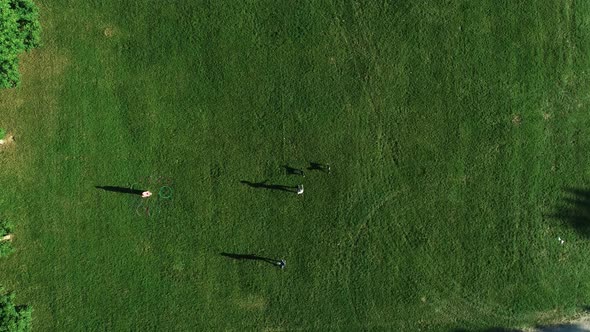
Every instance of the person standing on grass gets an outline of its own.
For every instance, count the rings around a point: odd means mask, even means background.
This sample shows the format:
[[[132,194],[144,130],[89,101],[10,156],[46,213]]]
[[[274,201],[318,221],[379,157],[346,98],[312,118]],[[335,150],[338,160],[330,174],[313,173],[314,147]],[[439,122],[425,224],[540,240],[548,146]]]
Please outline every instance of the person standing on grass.
[[[153,194],[149,191],[145,191],[143,192],[142,193],[142,198],[147,198],[151,196]]]
[[[304,188],[302,184],[297,186],[297,191],[295,192],[299,195],[303,194],[304,192]]]
[[[295,168],[288,165],[283,165],[282,168],[284,168],[287,175],[301,175],[299,176],[305,177],[304,171],[301,169]]]
[[[330,174],[331,172],[331,168],[329,164],[324,164],[316,162],[310,162],[310,166],[306,169],[311,170],[316,170],[324,172]]]
[[[282,270],[285,267],[286,263],[286,261],[281,259],[281,260],[277,262],[277,266],[281,268]]]

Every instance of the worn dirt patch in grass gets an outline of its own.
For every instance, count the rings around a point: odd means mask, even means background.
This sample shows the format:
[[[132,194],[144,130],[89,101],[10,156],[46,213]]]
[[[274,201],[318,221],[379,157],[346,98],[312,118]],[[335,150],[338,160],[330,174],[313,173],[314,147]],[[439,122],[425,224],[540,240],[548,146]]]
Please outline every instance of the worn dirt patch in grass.
[[[34,79],[51,80],[52,84],[47,84],[50,86],[55,86],[56,81],[64,72],[70,64],[70,59],[64,52],[59,50],[55,44],[45,46],[27,53],[21,57],[20,71],[23,90],[26,90]]]
[[[104,36],[108,38],[110,38],[114,36],[117,32],[115,28],[112,26],[107,26],[103,31]]]
[[[512,123],[516,126],[518,126],[522,123],[522,119],[520,115],[516,114],[517,115],[514,115],[512,119]]]

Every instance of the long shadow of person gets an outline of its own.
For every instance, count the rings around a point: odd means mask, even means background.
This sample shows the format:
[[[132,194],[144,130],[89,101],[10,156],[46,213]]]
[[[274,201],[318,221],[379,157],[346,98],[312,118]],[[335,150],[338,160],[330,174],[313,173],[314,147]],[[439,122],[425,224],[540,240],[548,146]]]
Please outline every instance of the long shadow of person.
[[[221,252],[220,255],[226,257],[238,260],[253,260],[262,261],[282,268],[285,264],[285,261],[283,260],[274,259],[265,257],[258,256],[253,254],[238,254]]]
[[[329,164],[323,164],[315,162],[309,162],[310,166],[307,169],[311,171],[315,170],[324,172],[329,173],[331,172],[331,169]]]
[[[102,190],[114,192],[127,194],[140,195],[140,197],[144,191],[145,193],[145,190],[134,189],[130,188],[113,186],[95,186],[96,189],[100,189]]]
[[[267,180],[260,182],[256,183],[248,181],[242,180],[241,183],[249,186],[253,188],[259,188],[266,189],[283,191],[292,192],[297,192],[297,186],[290,186],[271,184],[266,184]]]
[[[288,165],[283,165],[282,168],[284,168],[287,175],[299,175],[303,177],[305,177],[304,171],[301,169],[291,167]]]
[[[267,184],[265,183],[269,180],[265,180],[261,182],[256,183],[244,180],[241,180],[243,181],[239,181],[243,184],[245,184],[253,188],[266,188]]]

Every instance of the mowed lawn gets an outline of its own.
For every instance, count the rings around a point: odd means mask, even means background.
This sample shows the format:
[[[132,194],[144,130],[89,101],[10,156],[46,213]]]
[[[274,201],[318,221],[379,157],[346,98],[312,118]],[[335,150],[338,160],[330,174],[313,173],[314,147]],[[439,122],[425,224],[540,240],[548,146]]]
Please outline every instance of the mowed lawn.
[[[561,319],[590,304],[590,244],[585,236],[553,216],[569,188],[590,188],[590,1],[459,1],[217,1],[37,0],[41,12],[44,46],[21,58],[22,86],[0,92],[0,126],[14,133],[17,143],[0,151],[0,212],[16,224],[13,256],[0,260],[0,284],[15,292],[17,303],[32,305],[35,331],[371,330],[428,331],[524,326]],[[94,186],[128,186],[148,176],[171,177],[175,196],[152,219],[136,215],[136,197],[98,190]],[[219,255],[224,252],[286,259],[283,271],[263,262],[234,260]],[[304,177],[285,174],[282,164],[305,169],[310,161],[331,164],[332,174],[308,171]],[[248,187],[239,181],[306,186],[304,195]]]

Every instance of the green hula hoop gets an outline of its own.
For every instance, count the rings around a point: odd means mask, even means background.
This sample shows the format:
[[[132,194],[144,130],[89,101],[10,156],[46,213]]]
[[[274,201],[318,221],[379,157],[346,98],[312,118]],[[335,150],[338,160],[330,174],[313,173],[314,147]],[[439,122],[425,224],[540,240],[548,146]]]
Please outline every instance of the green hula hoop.
[[[163,199],[171,199],[173,195],[173,190],[171,187],[167,186],[162,186],[164,187],[161,187],[158,193],[158,196]]]

